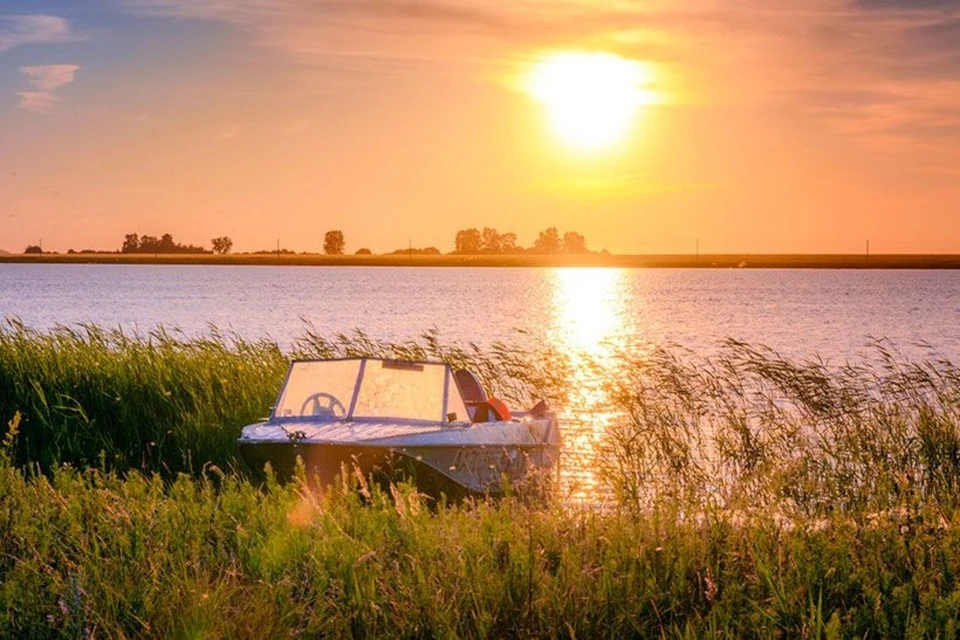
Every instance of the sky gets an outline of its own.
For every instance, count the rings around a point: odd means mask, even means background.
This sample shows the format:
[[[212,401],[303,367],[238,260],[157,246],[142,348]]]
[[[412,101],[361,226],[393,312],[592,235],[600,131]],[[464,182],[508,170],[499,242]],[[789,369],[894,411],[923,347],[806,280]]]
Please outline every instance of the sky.
[[[45,250],[118,249],[125,234],[172,235],[178,242],[209,245],[211,237],[230,236],[237,252],[282,247],[320,252],[326,230],[342,229],[349,253],[363,246],[383,253],[410,245],[451,251],[456,230],[484,226],[514,232],[525,246],[548,226],[581,232],[591,249],[622,253],[693,253],[698,242],[701,253],[860,253],[869,239],[872,253],[960,253],[960,0],[683,0],[620,1],[478,0],[4,0],[0,6],[0,249],[17,252],[41,241]],[[607,56],[641,70],[627,124],[612,140],[593,149],[571,144],[556,127],[556,101],[608,100],[588,79],[561,71],[562,97],[544,101],[531,80],[540,64],[567,52]],[[597,125],[607,111],[582,115],[580,126]]]

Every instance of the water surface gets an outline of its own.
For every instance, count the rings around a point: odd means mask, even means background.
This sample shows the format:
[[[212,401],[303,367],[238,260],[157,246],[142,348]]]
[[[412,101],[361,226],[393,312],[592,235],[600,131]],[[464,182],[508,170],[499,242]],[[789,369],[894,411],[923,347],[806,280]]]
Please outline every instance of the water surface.
[[[790,356],[807,357],[817,353],[828,360],[854,357],[872,337],[886,337],[911,354],[921,342],[954,359],[960,352],[960,270],[720,270],[568,268],[456,268],[1,264],[0,269],[0,317],[16,316],[33,328],[87,322],[144,331],[162,324],[193,335],[205,333],[211,323],[249,338],[269,337],[288,347],[309,322],[323,335],[362,329],[373,337],[394,340],[417,336],[425,329],[436,328],[444,339],[488,344],[497,340],[533,345],[544,340],[562,349],[594,350],[613,344],[676,344],[705,355],[727,337],[763,344]]]

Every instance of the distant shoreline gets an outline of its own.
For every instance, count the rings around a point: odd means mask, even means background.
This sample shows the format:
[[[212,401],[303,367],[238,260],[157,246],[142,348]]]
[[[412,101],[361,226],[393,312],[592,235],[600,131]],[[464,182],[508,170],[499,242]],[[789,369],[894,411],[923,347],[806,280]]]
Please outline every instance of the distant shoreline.
[[[332,256],[317,254],[158,254],[84,253],[86,254],[0,255],[0,263],[131,264],[293,266],[395,266],[438,267],[603,267],[626,268],[780,268],[835,269],[960,269],[960,254],[883,254],[867,256],[862,254],[767,254],[647,255],[580,254],[576,255],[407,255]]]

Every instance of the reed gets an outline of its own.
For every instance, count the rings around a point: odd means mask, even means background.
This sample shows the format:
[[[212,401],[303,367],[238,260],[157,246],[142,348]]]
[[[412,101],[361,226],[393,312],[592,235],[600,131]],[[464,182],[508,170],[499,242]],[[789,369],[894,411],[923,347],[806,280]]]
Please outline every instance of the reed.
[[[661,500],[713,505],[742,513],[767,511],[786,519],[820,518],[839,512],[858,518],[893,510],[910,510],[932,505],[949,520],[957,509],[960,484],[960,370],[948,360],[934,357],[921,361],[906,360],[887,341],[873,341],[858,362],[832,366],[819,360],[794,361],[762,348],[729,339],[713,358],[700,358],[660,349],[637,360],[626,355],[606,389],[621,417],[608,433],[608,455],[600,457],[605,478],[621,505],[639,512]]]
[[[288,355],[269,340],[249,341],[211,326],[205,336],[187,337],[177,331],[159,328],[144,334],[132,334],[119,329],[109,330],[94,325],[60,326],[43,333],[10,318],[0,330],[0,415],[22,414],[21,432],[12,455],[17,464],[37,464],[45,470],[62,463],[118,470],[136,469],[172,477],[180,472],[197,473],[208,462],[227,469],[237,467],[236,438],[241,427],[267,415],[281,385],[290,358],[325,358],[367,355],[397,358],[438,360],[474,369],[492,391],[516,404],[529,404],[532,398],[564,399],[568,363],[557,353],[538,356],[497,342],[482,350],[477,344],[442,344],[436,331],[426,331],[417,339],[395,343],[375,340],[360,331],[323,338],[309,324]]]
[[[955,637],[960,616],[960,513],[955,496],[960,468],[960,372],[943,358],[909,361],[879,340],[854,364],[791,360],[762,348],[730,340],[708,359],[669,348],[591,364],[606,373],[604,410],[618,415],[597,459],[605,486],[604,503],[528,505],[511,498],[434,507],[407,484],[383,489],[347,475],[341,487],[320,496],[299,481],[254,483],[235,471],[234,444],[238,426],[261,415],[273,400],[289,356],[378,355],[438,359],[471,366],[512,402],[542,394],[562,403],[576,397],[565,386],[571,363],[561,355],[443,343],[434,331],[405,343],[380,342],[360,333],[323,338],[309,327],[290,355],[268,342],[247,342],[212,329],[206,338],[189,338],[161,330],[138,337],[85,326],[37,333],[12,320],[0,334],[0,415],[10,420],[0,446],[0,637],[466,636],[471,637]]]
[[[38,464],[46,470],[59,463],[119,469],[133,468],[174,474],[180,471],[196,471],[207,462],[230,466],[233,462],[238,426],[264,415],[271,404],[288,363],[275,344],[266,341],[252,342],[211,329],[210,336],[189,339],[160,328],[143,335],[89,325],[74,327],[60,326],[42,334],[14,320],[8,320],[0,335],[0,411],[9,416],[16,410],[22,414],[21,431],[13,457],[18,464]]]

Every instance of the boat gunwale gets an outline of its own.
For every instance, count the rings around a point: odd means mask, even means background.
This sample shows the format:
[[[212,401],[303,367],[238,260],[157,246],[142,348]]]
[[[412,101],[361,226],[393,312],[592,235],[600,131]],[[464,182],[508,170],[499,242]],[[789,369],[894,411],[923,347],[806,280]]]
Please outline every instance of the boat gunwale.
[[[557,423],[556,415],[552,412],[540,417],[532,417],[529,412],[518,412],[509,420],[504,420],[481,422],[464,421],[444,422],[404,418],[390,418],[362,417],[349,420],[319,416],[298,416],[270,418],[245,425],[241,430],[241,439],[245,430],[252,427],[271,426],[277,426],[286,432],[285,425],[302,424],[319,427],[330,425],[345,427],[358,423],[362,426],[372,429],[385,426],[422,427],[430,429],[425,433],[448,431],[453,430],[464,431],[500,425],[517,425],[545,421],[553,425]]]

